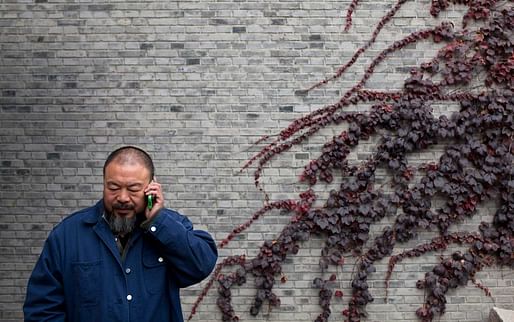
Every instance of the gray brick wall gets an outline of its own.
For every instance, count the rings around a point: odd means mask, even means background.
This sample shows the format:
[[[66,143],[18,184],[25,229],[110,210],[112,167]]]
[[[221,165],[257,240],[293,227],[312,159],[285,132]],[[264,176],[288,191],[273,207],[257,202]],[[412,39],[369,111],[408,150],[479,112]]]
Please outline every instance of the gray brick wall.
[[[158,180],[163,183],[168,205],[188,215],[197,227],[208,229],[219,242],[237,225],[246,221],[263,203],[263,197],[253,185],[252,171],[238,174],[239,167],[257,148],[250,145],[262,135],[275,134],[295,118],[335,101],[361,77],[366,66],[379,51],[413,31],[432,26],[443,20],[453,20],[458,27],[464,8],[453,6],[437,20],[428,15],[428,1],[409,1],[383,30],[376,42],[340,80],[305,95],[302,91],[327,76],[347,60],[370,36],[372,28],[392,5],[390,1],[368,1],[360,4],[354,15],[354,26],[346,34],[343,29],[348,1],[280,1],[276,0],[224,1],[106,1],[2,0],[0,7],[0,321],[22,321],[21,310],[27,279],[49,230],[70,212],[90,205],[101,196],[101,167],[108,152],[123,144],[137,144],[154,155]],[[312,279],[320,275],[318,260],[322,239],[313,239],[303,245],[299,253],[288,260],[284,268],[288,281],[275,287],[282,300],[281,308],[252,317],[247,313],[253,296],[252,281],[233,291],[234,302],[243,321],[312,321],[319,313],[317,291],[311,288]],[[388,262],[379,263],[370,283],[376,301],[368,307],[369,321],[415,321],[415,311],[423,302],[423,293],[413,286],[436,261],[439,253],[404,261],[396,267],[387,299],[383,281]],[[484,321],[494,303],[503,308],[514,308],[513,271],[487,268],[476,277],[493,292],[494,301],[471,285],[449,293],[447,312],[439,321]],[[292,197],[305,188],[296,181],[304,163],[318,155],[320,144],[341,129],[332,128],[324,130],[301,147],[296,147],[273,160],[264,172],[263,182],[272,199]],[[378,89],[395,89],[401,86],[410,68],[429,59],[437,50],[432,43],[419,43],[394,54],[376,70],[367,87]],[[255,256],[264,239],[272,239],[288,221],[288,217],[276,212],[264,217],[221,252],[222,256],[241,254]],[[200,308],[194,321],[220,321],[214,288]],[[483,205],[479,214],[454,230],[476,230],[481,220],[490,221],[494,205]],[[347,295],[353,266],[351,260],[343,269],[329,268],[338,274],[341,288]],[[186,315],[201,288],[200,284],[182,292]],[[413,162],[435,160],[443,147],[413,156]],[[373,140],[350,156],[354,163],[361,161],[372,148]],[[342,319],[340,313],[348,299],[346,295],[342,301],[333,300],[333,321]],[[435,234],[428,232],[403,247],[408,248],[432,238]],[[323,197],[332,187],[319,185],[315,189]],[[440,113],[450,113],[454,106],[441,106]],[[378,232],[387,222],[376,226]]]

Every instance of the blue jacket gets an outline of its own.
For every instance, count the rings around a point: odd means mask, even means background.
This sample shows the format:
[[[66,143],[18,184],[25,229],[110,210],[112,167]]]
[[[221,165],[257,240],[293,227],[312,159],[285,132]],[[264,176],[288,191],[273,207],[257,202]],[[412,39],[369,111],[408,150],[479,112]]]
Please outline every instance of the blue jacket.
[[[132,234],[128,243],[129,247],[126,258],[122,261],[114,236],[103,217],[104,206],[101,200],[96,205],[73,214],[63,220],[50,234],[29,280],[24,309],[25,321],[115,322],[183,322],[178,288],[186,287],[199,282],[208,276],[214,267],[217,259],[216,244],[207,232],[193,229],[192,223],[185,217],[169,209],[163,209],[146,229],[138,227]]]

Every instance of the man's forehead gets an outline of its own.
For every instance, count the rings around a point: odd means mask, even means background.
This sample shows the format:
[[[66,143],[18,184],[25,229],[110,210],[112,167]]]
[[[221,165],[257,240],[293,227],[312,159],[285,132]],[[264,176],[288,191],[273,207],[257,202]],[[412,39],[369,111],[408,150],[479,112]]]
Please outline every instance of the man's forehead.
[[[111,162],[106,168],[105,179],[108,180],[114,178],[124,178],[122,177],[140,178],[146,180],[150,173],[149,169],[148,169],[142,164],[138,162],[130,163],[125,163]]]
[[[120,186],[121,185],[129,187],[142,186],[147,182],[143,180],[132,180],[134,179],[127,180],[122,180],[127,178],[124,178],[114,178],[109,178],[104,182],[107,184]]]

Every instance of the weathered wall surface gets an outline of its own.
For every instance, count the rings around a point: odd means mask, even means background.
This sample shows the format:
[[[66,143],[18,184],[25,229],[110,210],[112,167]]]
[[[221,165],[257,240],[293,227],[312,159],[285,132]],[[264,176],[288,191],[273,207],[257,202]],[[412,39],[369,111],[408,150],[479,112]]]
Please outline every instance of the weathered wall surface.
[[[429,1],[408,1],[382,32],[376,42],[340,80],[306,94],[303,90],[328,76],[347,60],[369,38],[374,27],[394,2],[388,1],[364,1],[356,8],[353,27],[347,32],[342,32],[348,1],[293,1],[271,0],[239,1],[62,1],[44,0],[26,1],[2,0],[0,8],[0,321],[22,321],[21,309],[27,280],[49,230],[70,212],[90,205],[102,195],[101,167],[108,152],[123,144],[135,144],[149,151],[155,159],[158,179],[164,186],[168,206],[187,214],[197,227],[208,229],[219,242],[236,226],[246,221],[263,203],[263,195],[254,187],[252,171],[238,172],[245,160],[258,150],[250,144],[265,134],[273,135],[295,118],[333,102],[358,81],[373,57],[390,44],[416,30],[433,27],[443,20],[454,21],[458,27],[465,9],[452,6],[436,20],[429,15]],[[275,286],[282,301],[281,308],[252,317],[247,313],[254,294],[251,281],[233,291],[234,302],[243,321],[313,321],[319,313],[317,290],[311,288],[313,278],[322,276],[318,263],[322,237],[304,243],[299,253],[287,260],[284,270],[288,282]],[[368,306],[369,321],[415,321],[415,310],[423,303],[424,294],[414,285],[438,260],[439,253],[403,261],[395,270],[386,299],[383,279],[388,262],[380,263],[371,283],[375,302]],[[318,156],[323,142],[342,129],[331,128],[323,131],[301,147],[296,147],[272,161],[263,173],[263,184],[273,200],[294,197],[306,187],[298,182],[298,176],[308,160]],[[400,89],[410,68],[430,59],[437,50],[432,43],[418,43],[391,55],[376,71],[366,87],[376,89]],[[447,311],[440,321],[484,321],[494,303],[480,290],[471,285],[449,293]],[[254,256],[264,240],[274,239],[289,217],[276,212],[262,218],[221,252],[221,257],[239,254]],[[492,267],[481,272],[476,278],[490,289],[497,307],[514,308],[513,271]],[[353,264],[350,258],[343,268],[329,268],[338,274],[338,288],[344,290],[345,297],[333,301],[332,321],[342,320],[340,313],[348,299]],[[221,316],[216,306],[216,292],[212,289],[193,321],[220,321]],[[474,217],[452,230],[476,230],[481,220],[490,221],[495,204],[488,204]],[[187,314],[201,287],[195,286],[183,292],[184,310]],[[377,141],[371,140],[350,155],[353,162],[363,160]],[[412,161],[420,163],[437,159],[440,148],[412,156]],[[404,247],[409,248],[436,235],[427,231]],[[449,114],[456,106],[442,104],[437,112]],[[316,189],[322,195],[333,187],[317,185]],[[387,222],[376,226],[377,233]]]

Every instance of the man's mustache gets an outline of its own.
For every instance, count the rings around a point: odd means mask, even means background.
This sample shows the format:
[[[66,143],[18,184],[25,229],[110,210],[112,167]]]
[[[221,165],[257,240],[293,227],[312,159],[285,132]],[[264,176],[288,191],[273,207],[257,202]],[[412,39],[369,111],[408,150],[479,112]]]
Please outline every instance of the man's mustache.
[[[126,204],[116,203],[114,204],[113,205],[113,209],[120,210],[134,210],[135,208],[135,206],[131,204]]]

